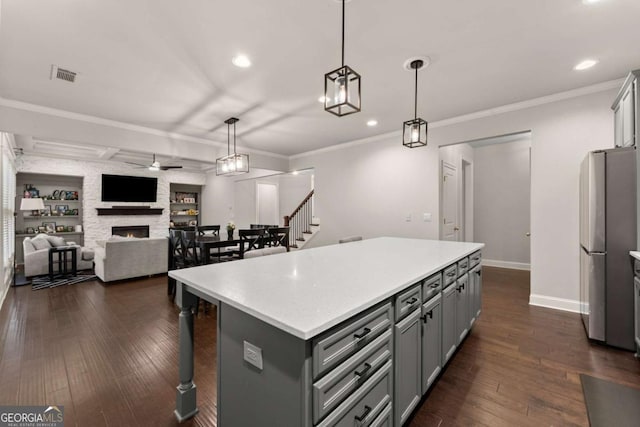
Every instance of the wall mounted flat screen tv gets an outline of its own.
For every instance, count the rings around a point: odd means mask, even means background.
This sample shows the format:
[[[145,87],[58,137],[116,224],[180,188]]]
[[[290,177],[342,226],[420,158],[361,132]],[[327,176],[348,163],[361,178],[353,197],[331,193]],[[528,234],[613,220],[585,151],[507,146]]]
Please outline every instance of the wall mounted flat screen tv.
[[[157,194],[157,178],[133,176],[114,175],[102,174],[102,202],[156,202]]]

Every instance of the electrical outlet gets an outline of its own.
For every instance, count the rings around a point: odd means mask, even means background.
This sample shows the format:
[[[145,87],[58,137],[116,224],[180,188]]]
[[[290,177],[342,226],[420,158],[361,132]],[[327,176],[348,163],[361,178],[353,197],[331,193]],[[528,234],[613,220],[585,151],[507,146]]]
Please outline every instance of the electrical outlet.
[[[423,213],[423,221],[426,222],[431,222],[432,218],[432,214],[430,213]]]
[[[406,214],[405,217],[406,222],[411,222],[412,220],[412,215],[410,212]]]
[[[254,366],[261,370],[263,369],[263,364],[262,349],[244,340],[244,360]]]

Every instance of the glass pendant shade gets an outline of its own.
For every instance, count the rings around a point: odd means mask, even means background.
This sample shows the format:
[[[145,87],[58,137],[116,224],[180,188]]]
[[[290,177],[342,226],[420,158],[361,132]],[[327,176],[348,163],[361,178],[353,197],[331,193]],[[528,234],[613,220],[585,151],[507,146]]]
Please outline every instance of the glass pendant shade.
[[[420,118],[416,118],[404,122],[403,129],[403,145],[410,148],[420,147],[427,145],[428,122]]]
[[[361,76],[347,65],[325,74],[325,110],[337,116],[343,116],[361,111]]]
[[[231,117],[224,122],[228,125],[228,155],[216,159],[216,175],[223,175],[230,176],[237,175],[249,172],[249,154],[240,154],[236,152],[236,130],[235,123],[239,121],[239,119]],[[232,154],[230,150],[231,125],[233,125],[233,143],[234,149]]]
[[[236,175],[249,172],[249,156],[246,154],[239,154],[235,153],[237,154],[232,154],[216,159],[216,175]]]

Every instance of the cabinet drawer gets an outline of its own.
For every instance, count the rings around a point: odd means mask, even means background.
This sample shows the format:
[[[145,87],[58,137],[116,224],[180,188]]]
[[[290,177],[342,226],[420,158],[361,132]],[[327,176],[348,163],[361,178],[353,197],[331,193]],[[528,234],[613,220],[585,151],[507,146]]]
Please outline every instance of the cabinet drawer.
[[[392,405],[393,404],[389,403],[378,416],[368,427],[393,427],[393,416]]]
[[[457,277],[457,266],[458,265],[454,264],[446,268],[445,269],[443,273],[444,286],[443,287],[445,288],[451,284],[454,283]]]
[[[414,310],[418,309],[421,305],[421,301],[422,281],[409,289],[396,296],[395,301],[395,318],[396,322],[401,320]]]
[[[392,331],[389,329],[360,351],[348,359],[313,385],[313,420],[315,424],[323,418],[354,391],[358,388],[392,357],[393,346],[392,339]]]
[[[469,256],[469,267],[467,268],[471,268],[479,264],[481,260],[481,251],[477,251],[475,252]]]
[[[442,276],[441,272],[431,276],[424,281],[422,292],[422,301],[425,302],[429,300],[439,293],[442,289]]]
[[[469,258],[465,257],[457,263],[457,276],[461,276],[467,272],[469,267]]]
[[[640,260],[634,259],[634,272],[635,276],[640,276]]]
[[[390,327],[393,321],[393,306],[388,302],[353,318],[313,340],[313,376],[316,378],[362,348]]]
[[[352,427],[356,425],[368,426],[390,405],[392,392],[392,377],[391,373],[392,365],[392,361],[388,360],[385,365],[374,374],[354,393],[350,396],[332,412],[328,416],[322,423],[317,425],[321,427],[336,426]]]

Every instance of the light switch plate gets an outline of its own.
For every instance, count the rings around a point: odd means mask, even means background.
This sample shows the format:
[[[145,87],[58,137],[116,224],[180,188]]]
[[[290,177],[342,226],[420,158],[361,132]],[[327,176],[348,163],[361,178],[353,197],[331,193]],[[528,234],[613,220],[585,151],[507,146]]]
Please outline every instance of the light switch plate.
[[[407,222],[411,222],[412,220],[412,215],[411,213],[407,213],[405,217],[405,219]]]
[[[254,366],[261,370],[263,369],[263,364],[262,349],[244,340],[244,350],[243,352],[244,356],[244,360]]]
[[[423,213],[423,221],[426,222],[431,222],[432,218],[432,214],[430,213]]]

